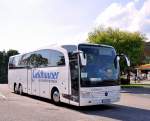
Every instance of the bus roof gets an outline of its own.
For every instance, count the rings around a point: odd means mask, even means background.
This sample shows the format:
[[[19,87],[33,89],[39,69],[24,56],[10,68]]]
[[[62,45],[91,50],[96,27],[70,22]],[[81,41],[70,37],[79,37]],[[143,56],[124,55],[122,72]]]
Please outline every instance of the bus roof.
[[[43,49],[53,49],[60,50],[64,50],[63,46],[74,46],[83,45],[87,45],[92,46],[92,45],[96,46],[100,46],[104,47],[115,48],[112,46],[103,44],[99,44],[87,43],[77,43],[73,44],[54,44],[42,47],[35,50],[23,53],[12,56],[10,57],[18,56],[32,52],[33,52]]]
[[[87,43],[79,43],[82,45],[90,45],[88,46],[92,45],[99,46],[106,47],[115,48],[112,46],[103,44],[99,44]]]

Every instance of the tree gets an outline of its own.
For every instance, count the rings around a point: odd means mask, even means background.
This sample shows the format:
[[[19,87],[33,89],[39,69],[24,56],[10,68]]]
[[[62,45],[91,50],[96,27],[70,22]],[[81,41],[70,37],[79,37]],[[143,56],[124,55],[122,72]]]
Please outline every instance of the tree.
[[[114,29],[109,27],[110,28],[97,27],[94,31],[89,33],[88,36],[87,41],[91,43],[101,44],[105,44],[113,46],[119,54],[122,53],[126,54],[130,59],[131,61],[131,65],[133,66],[140,65],[142,63],[142,59],[144,50],[144,40],[146,40],[146,39],[145,35],[144,35],[139,32],[133,32],[123,31],[118,29]],[[125,69],[125,67],[123,66],[122,69]]]
[[[18,54],[18,51],[16,50],[10,50],[6,52],[4,51],[1,52],[0,50],[0,83],[7,83],[8,79],[8,65],[9,57],[14,55]]]
[[[6,53],[4,52],[6,51],[2,51],[1,53],[0,51],[0,82],[4,82],[5,74],[6,73],[5,66],[5,57],[4,57]]]
[[[20,53],[16,50],[11,49],[7,51],[7,57],[8,57],[19,54]]]

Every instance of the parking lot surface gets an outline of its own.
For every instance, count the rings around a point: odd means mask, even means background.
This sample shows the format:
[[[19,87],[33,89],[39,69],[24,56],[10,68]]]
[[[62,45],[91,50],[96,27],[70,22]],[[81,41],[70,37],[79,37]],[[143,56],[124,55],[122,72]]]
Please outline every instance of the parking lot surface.
[[[121,101],[117,103],[108,105],[90,106],[82,107],[78,107],[72,106],[65,104],[61,104],[60,106],[56,106],[48,100],[32,96],[24,95],[26,96],[21,96],[13,93],[8,89],[8,85],[4,84],[0,84],[0,121],[150,121],[150,90],[149,88],[145,89],[140,88],[134,89],[124,89],[121,94]]]

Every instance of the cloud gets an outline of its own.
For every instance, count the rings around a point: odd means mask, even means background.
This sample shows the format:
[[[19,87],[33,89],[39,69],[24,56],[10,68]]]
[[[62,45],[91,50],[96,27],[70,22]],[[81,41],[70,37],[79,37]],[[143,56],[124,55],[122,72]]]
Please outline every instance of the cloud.
[[[4,49],[8,50],[9,49],[16,49],[22,52],[33,50],[40,47],[48,45],[57,43],[61,43],[63,44],[69,42],[67,41],[72,41],[76,42],[74,38],[79,38],[81,37],[81,33],[79,32],[81,27],[79,25],[71,23],[64,24],[63,21],[61,24],[62,18],[58,19],[57,16],[60,16],[60,14],[56,15],[54,14],[58,13],[57,9],[53,8],[54,4],[56,4],[54,1],[50,0],[43,0],[45,1],[39,0],[16,0],[12,1],[10,0],[6,0],[4,1],[0,0],[0,39],[1,43],[0,47],[0,51]],[[66,20],[65,17],[61,17]]]
[[[134,0],[134,2],[139,2],[139,0]]]
[[[141,0],[135,0],[130,2],[125,5],[123,5],[119,3],[113,3],[108,7],[101,13],[100,13],[96,19],[95,24],[96,26],[101,25],[103,25],[107,27],[111,26],[112,27],[119,28],[123,30],[134,31],[139,31],[145,34],[146,34],[147,37],[150,37],[150,10],[149,8],[150,4],[150,0],[145,0],[143,4],[140,9],[137,7],[137,3]],[[149,39],[150,41],[150,38]]]

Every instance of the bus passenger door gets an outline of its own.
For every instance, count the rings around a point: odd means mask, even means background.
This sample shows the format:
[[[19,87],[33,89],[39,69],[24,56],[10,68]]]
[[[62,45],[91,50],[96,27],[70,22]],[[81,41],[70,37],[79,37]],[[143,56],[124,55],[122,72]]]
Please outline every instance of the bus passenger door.
[[[39,88],[39,78],[37,76],[35,77],[35,75],[38,73],[38,71],[37,68],[28,69],[28,85],[29,85],[29,87],[31,87],[31,90],[29,90],[32,95],[36,95],[36,96],[39,96],[40,93],[40,88]],[[36,77],[37,77],[37,78]]]
[[[39,92],[40,90],[39,94],[40,96],[46,98],[50,98],[50,80],[49,79],[45,77],[41,77],[41,80],[39,82],[39,89],[40,87]],[[40,72],[42,72],[43,76],[46,75],[47,71],[48,72],[47,68],[40,68]]]
[[[28,87],[28,92],[30,92],[30,94],[34,95],[39,96],[40,92],[39,83],[40,75],[39,77],[40,74],[38,72],[39,59],[39,55],[35,52],[28,54],[28,85],[29,89]]]
[[[27,80],[28,88],[28,94],[32,94],[32,82],[31,79],[32,81],[31,77],[32,75],[31,74],[31,70],[33,69],[29,68],[28,67],[27,74],[27,78],[28,82]]]
[[[79,105],[79,70],[78,59],[77,55],[75,55],[71,57],[70,60],[70,66],[71,80],[71,98],[72,96],[70,103],[75,105]]]
[[[25,68],[21,69],[16,70],[16,72],[14,73],[16,76],[16,78],[17,76],[19,81],[22,85],[24,94],[25,93],[28,93],[28,83],[27,79],[28,81],[27,73],[27,69]],[[15,75],[13,75],[13,76],[14,76]]]

